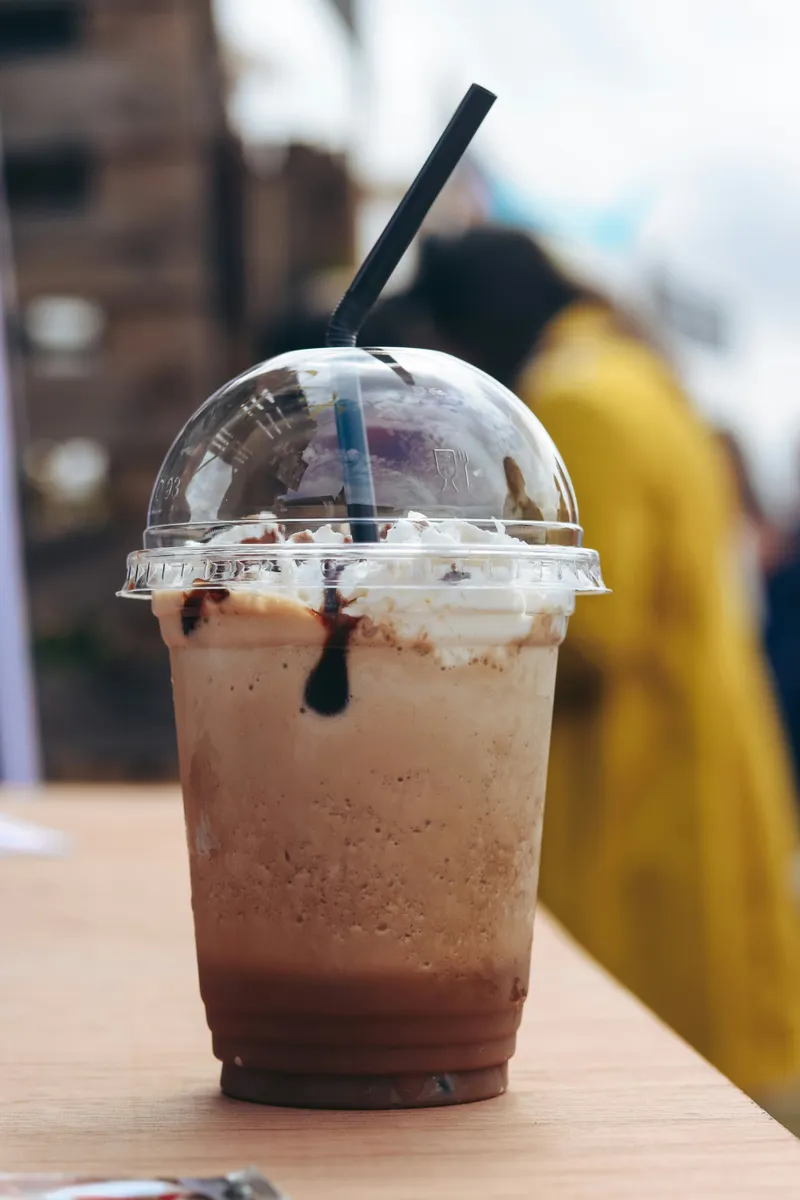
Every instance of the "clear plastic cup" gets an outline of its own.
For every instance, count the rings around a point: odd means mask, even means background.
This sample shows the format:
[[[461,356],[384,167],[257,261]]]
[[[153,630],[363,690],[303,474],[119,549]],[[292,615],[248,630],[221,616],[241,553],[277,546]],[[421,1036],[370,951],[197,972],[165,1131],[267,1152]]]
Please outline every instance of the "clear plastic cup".
[[[200,408],[171,448],[155,486],[144,548],[130,556],[125,594],[151,597],[171,658],[201,988],[225,1093],[268,1103],[357,1108],[441,1105],[495,1096],[504,1090],[528,982],[557,652],[577,593],[604,591],[596,553],[582,548],[576,505],[566,470],[546,432],[519,400],[487,375],[433,351],[346,349],[286,354],[239,377]],[[339,396],[355,382],[364,416],[377,512],[377,542],[360,543],[347,514],[335,409]]]

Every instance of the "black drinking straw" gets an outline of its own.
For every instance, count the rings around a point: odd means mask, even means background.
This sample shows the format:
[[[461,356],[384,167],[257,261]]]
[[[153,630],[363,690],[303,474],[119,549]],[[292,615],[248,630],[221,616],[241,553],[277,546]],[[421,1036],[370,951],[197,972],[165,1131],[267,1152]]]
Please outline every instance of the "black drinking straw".
[[[472,84],[442,135],[331,316],[326,341],[330,347],[354,347],[359,329],[420,227],[425,217],[496,99],[495,95],[478,85]],[[369,459],[368,444],[356,372],[345,371],[338,381],[335,415],[348,513],[354,542],[377,541],[376,506]]]

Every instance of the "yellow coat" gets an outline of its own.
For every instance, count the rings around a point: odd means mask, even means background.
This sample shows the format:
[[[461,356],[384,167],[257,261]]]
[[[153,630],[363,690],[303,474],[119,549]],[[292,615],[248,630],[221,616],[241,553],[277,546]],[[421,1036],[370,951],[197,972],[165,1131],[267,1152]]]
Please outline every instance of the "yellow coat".
[[[579,600],[561,656],[544,835],[541,892],[544,902],[594,956],[733,1081],[751,1092],[800,1075],[800,930],[793,877],[797,840],[790,776],[764,665],[745,611],[744,589],[737,574],[730,483],[715,444],[659,358],[600,307],[574,306],[550,324],[540,353],[522,381],[521,394],[551,433],[564,458],[576,489],[587,545],[597,549],[612,596]]]

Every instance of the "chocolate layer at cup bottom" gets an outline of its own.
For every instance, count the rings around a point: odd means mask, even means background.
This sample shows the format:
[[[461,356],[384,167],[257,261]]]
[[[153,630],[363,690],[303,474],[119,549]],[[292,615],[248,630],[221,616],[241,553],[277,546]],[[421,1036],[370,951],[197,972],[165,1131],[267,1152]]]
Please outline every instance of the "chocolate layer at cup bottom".
[[[505,972],[439,976],[435,972],[347,977],[294,977],[266,972],[258,975],[228,967],[222,971],[201,967],[201,986],[216,1056],[228,1066],[258,1073],[281,1073],[320,1076],[422,1076],[480,1071],[501,1066],[512,1056],[527,983]]]

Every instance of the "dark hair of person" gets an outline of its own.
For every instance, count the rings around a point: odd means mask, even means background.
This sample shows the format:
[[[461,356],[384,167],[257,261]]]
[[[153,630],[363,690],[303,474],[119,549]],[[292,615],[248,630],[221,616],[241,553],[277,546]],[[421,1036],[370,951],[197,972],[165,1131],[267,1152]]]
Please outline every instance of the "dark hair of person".
[[[401,292],[380,300],[366,318],[358,336],[358,344],[367,347],[400,347],[405,346],[432,349],[439,348],[430,310],[420,297],[408,292]]]
[[[571,279],[526,231],[492,227],[478,227],[452,237],[430,237],[421,246],[418,274],[409,294],[428,308],[433,324],[448,344],[446,349],[469,360],[512,389],[550,321],[571,304],[582,301],[607,308],[621,332],[649,341],[636,323],[603,296]]]
[[[325,345],[329,314],[324,314],[300,307],[294,307],[286,310],[258,333],[254,348],[256,358],[261,361],[295,350],[311,349]]]

